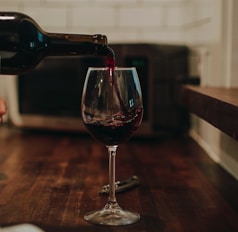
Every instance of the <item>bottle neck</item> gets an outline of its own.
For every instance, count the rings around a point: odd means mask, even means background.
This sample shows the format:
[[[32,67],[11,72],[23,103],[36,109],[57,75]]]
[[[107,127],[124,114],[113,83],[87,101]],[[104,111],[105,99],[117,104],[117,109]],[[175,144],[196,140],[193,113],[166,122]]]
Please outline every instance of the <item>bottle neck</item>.
[[[47,33],[50,38],[54,41],[54,40],[58,41],[56,40],[62,41],[66,41],[70,43],[82,43],[86,42],[96,44],[107,45],[107,38],[105,35],[97,34],[93,35],[79,34],[70,34],[52,33]]]
[[[83,35],[67,34],[47,33],[47,35],[49,39],[49,48],[48,55],[101,55],[105,55],[103,51],[107,49],[107,37],[103,35],[95,34],[97,35]]]

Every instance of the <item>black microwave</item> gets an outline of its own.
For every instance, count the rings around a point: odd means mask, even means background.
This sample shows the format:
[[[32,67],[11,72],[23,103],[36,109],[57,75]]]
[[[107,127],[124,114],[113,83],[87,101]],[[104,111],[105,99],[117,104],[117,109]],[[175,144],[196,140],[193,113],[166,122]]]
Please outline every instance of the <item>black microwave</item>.
[[[93,66],[103,66],[105,61],[98,57],[84,56],[86,57],[47,57],[32,71],[26,74],[7,78],[9,118],[11,123],[15,126],[22,128],[74,132],[84,132],[86,131],[81,119],[81,109],[80,111],[82,89],[88,67]],[[142,124],[136,134],[146,136],[154,136],[162,134],[179,133],[189,130],[189,113],[179,105],[177,101],[177,88],[179,84],[179,77],[188,77],[188,57],[189,51],[186,46],[178,45],[150,44],[139,44],[112,44],[110,47],[115,51],[116,59],[116,66],[134,66],[137,70],[142,90],[144,109],[144,114]]]

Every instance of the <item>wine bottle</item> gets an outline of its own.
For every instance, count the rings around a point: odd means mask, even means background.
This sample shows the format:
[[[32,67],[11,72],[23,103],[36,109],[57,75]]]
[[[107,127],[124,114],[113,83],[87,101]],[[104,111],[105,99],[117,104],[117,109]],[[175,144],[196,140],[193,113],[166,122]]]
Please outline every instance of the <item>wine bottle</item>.
[[[19,74],[34,68],[44,57],[49,56],[79,55],[92,55],[105,56],[105,62],[107,66],[114,66],[114,55],[113,51],[107,44],[107,36],[98,34],[92,35],[50,33],[46,32],[30,17],[24,14],[15,12],[0,12],[0,74]]]

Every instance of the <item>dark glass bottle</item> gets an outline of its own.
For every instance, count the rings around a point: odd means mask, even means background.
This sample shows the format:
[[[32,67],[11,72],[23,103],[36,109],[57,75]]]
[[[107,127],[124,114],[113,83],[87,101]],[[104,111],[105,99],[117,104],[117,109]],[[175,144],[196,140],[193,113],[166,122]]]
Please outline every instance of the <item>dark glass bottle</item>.
[[[0,12],[0,74],[18,74],[34,68],[44,57],[54,55],[52,56],[73,55],[92,55],[105,56],[105,61],[107,66],[114,66],[114,55],[112,50],[107,46],[107,37],[104,35],[85,35],[52,33],[48,33],[41,29],[37,23],[31,18],[25,14],[14,12]]]

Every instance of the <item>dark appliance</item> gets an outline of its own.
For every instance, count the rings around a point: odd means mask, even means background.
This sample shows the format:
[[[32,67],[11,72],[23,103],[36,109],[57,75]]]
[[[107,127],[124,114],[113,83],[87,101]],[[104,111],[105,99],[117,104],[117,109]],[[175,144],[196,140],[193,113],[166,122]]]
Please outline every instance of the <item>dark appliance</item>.
[[[93,56],[86,56],[84,57],[48,57],[33,71],[24,75],[7,78],[8,83],[10,120],[16,126],[23,128],[43,129],[82,132],[86,132],[81,119],[80,108],[82,89],[88,66],[104,66],[104,61],[102,58]],[[153,136],[186,132],[189,128],[189,113],[179,105],[177,101],[177,91],[181,78],[184,80],[188,78],[188,57],[189,51],[186,46],[178,45],[150,44],[113,44],[109,46],[115,51],[116,59],[116,66],[136,66],[141,85],[144,104],[144,113],[143,122],[136,135]]]

